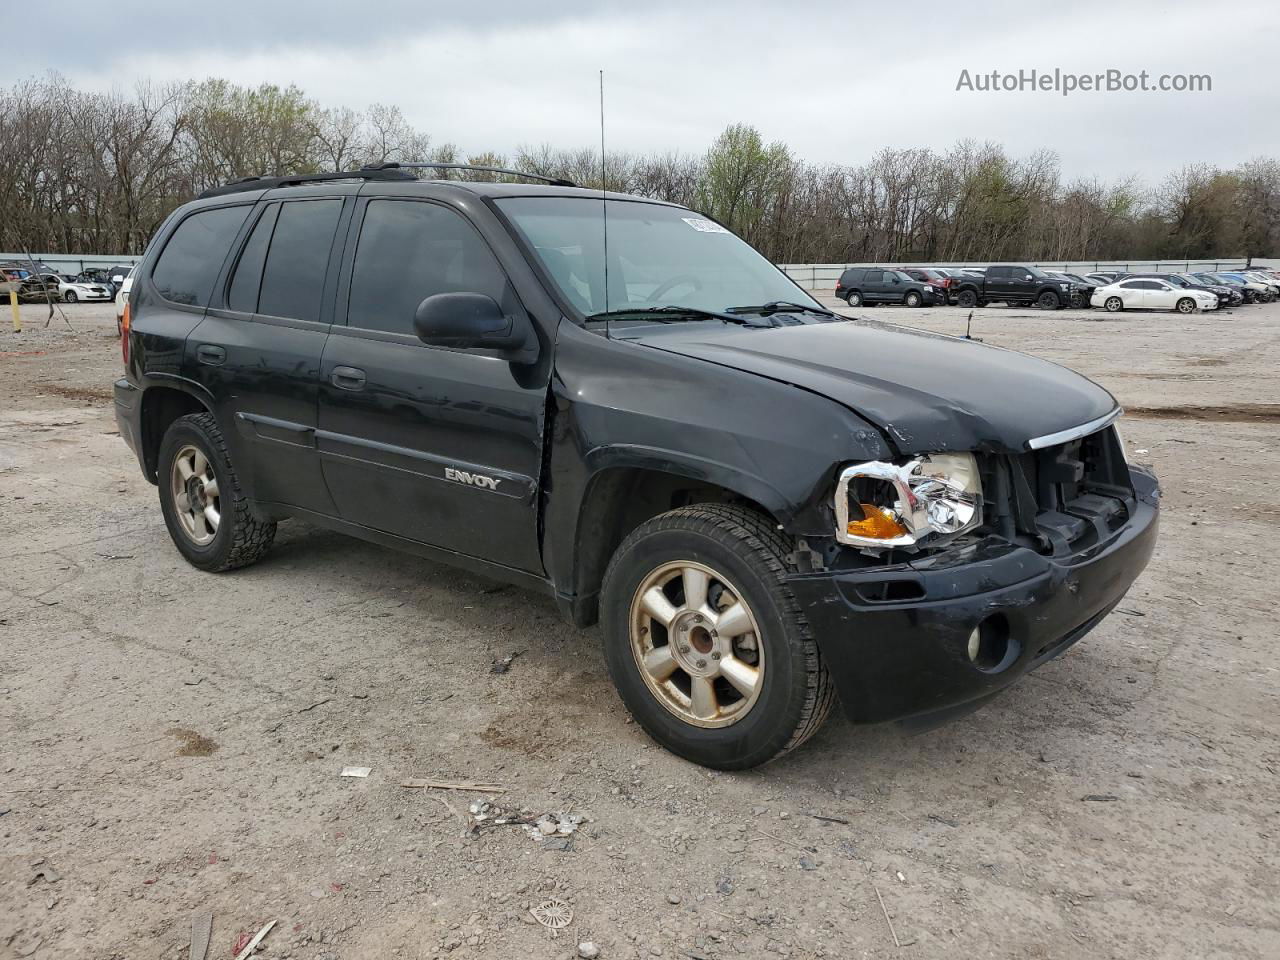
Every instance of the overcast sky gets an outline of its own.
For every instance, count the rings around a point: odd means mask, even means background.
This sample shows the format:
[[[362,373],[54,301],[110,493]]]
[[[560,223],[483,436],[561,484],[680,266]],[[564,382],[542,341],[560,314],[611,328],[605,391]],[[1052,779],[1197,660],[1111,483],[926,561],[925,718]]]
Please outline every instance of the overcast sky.
[[[944,148],[962,136],[995,140],[1018,156],[1044,147],[1058,152],[1066,175],[1097,175],[1109,180],[1134,174],[1151,183],[1186,162],[1203,161],[1225,166],[1259,155],[1280,156],[1280,10],[1274,0],[1236,0],[1230,3],[1057,2],[1039,12],[1033,4],[934,3],[880,4],[690,0],[536,2],[507,0],[442,4],[389,0],[272,5],[258,0],[223,0],[192,14],[187,3],[64,1],[47,8],[45,18],[68,25],[42,34],[49,43],[9,43],[0,62],[0,76],[6,84],[54,69],[81,87],[129,89],[138,79],[177,80],[223,77],[239,84],[294,83],[325,105],[395,104],[436,142],[455,142],[463,151],[508,150],[520,145],[586,146],[598,143],[597,71],[603,67],[609,149],[702,152],[724,125],[745,121],[810,161],[858,163],[884,145]],[[1031,70],[1091,73],[1106,71],[1212,75],[1211,93],[986,93],[955,90],[961,73]]]

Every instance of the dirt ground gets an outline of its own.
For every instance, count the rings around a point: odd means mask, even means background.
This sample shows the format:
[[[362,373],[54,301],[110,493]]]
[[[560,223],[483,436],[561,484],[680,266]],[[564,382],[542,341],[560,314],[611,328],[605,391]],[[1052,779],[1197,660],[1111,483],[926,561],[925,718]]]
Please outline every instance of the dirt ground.
[[[210,958],[232,958],[238,937],[277,920],[259,950],[266,958],[559,958],[594,940],[602,957],[1169,958],[1280,958],[1280,713],[1274,535],[1280,522],[1280,303],[1194,317],[984,308],[973,316],[975,337],[1068,364],[1100,381],[1134,412],[1122,424],[1131,458],[1155,464],[1167,495],[1157,556],[1119,609],[1084,641],[979,712],[933,733],[908,738],[895,727],[855,728],[838,715],[801,751],[753,773],[724,775],[697,768],[657,749],[623,712],[604,671],[598,634],[564,626],[549,600],[295,522],[281,526],[274,551],[259,565],[224,576],[197,573],[170,546],[153,489],[116,433],[109,389],[121,366],[111,307],[67,308],[73,331],[27,307],[25,333],[0,337],[0,958],[187,958],[194,914],[213,912]],[[491,799],[514,809],[585,816],[573,837],[544,844],[505,824],[463,836],[470,803]],[[963,334],[962,310],[878,308],[860,314]],[[403,789],[406,776],[501,784],[504,794]],[[572,909],[572,921],[556,934],[538,924],[528,909],[554,898]],[[372,768],[365,780],[338,776],[347,764]]]

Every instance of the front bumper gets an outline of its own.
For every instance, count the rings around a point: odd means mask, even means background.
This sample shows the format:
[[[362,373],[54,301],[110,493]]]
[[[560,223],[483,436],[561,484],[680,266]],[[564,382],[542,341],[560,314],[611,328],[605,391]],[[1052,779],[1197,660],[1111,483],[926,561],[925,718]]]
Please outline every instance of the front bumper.
[[[1158,487],[1153,474],[1131,467],[1137,503],[1127,521],[1108,538],[1067,557],[1049,557],[996,537],[912,562],[883,567],[795,574],[788,581],[810,626],[848,714],[855,723],[870,723],[911,718],[948,717],[980,704],[1041,664],[1059,655],[1093,628],[1121,599],[1145,567],[1155,546],[1158,524]],[[995,669],[983,669],[968,660],[969,635],[983,623],[1007,638],[1007,653]]]

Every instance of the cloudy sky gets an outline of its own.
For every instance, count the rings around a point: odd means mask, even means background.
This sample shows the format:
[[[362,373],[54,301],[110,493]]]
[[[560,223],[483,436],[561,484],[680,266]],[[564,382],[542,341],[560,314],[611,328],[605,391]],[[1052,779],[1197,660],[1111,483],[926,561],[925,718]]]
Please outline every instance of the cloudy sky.
[[[728,123],[749,122],[811,161],[861,163],[884,145],[944,148],[960,137],[995,140],[1017,155],[1045,147],[1058,152],[1067,175],[1137,176],[1152,182],[1185,162],[1202,161],[1228,166],[1257,155],[1280,155],[1280,9],[1272,0],[1240,0],[1227,4],[1080,1],[1053,5],[913,2],[900,7],[851,3],[658,0],[624,3],[613,0],[510,0],[441,4],[392,0],[276,5],[238,0],[202,5],[131,0],[109,4],[64,0],[47,13],[67,25],[50,44],[10,44],[0,62],[0,79],[7,83],[55,69],[79,86],[129,89],[136,81],[223,77],[240,84],[294,83],[325,105],[397,104],[417,127],[468,152],[544,143],[571,148],[598,143],[597,70],[605,69],[606,122],[610,149],[700,151]],[[960,74],[1034,70],[1090,73],[1210,74],[1211,93],[1115,92],[957,92]]]

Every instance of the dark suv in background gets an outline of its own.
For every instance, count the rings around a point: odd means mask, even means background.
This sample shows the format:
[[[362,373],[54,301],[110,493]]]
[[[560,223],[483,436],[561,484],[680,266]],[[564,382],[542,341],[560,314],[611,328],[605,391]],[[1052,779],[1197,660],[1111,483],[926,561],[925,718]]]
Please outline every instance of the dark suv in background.
[[[981,306],[991,302],[1004,302],[1010,305],[1034,305],[1047,309],[1058,309],[1071,304],[1072,282],[1054,277],[1037,267],[1025,265],[993,265],[987,267],[983,277],[961,281],[953,290],[956,301],[962,307]]]
[[[833,315],[722,225],[681,206],[565,185],[420,180],[397,168],[232,183],[176,210],[160,228],[132,276],[123,337],[125,376],[114,384],[119,430],[159,492],[160,510],[179,553],[204,572],[245,567],[266,555],[279,522],[296,518],[544,593],[573,625],[601,622],[605,663],[627,708],[658,742],[692,761],[724,769],[755,766],[806,741],[839,697],[853,721],[935,723],[976,707],[1079,640],[1114,607],[1147,563],[1157,536],[1158,488],[1151,472],[1128,464],[1114,422],[1121,412],[1108,391],[1058,365],[979,343]]]
[[[851,268],[844,271],[836,283],[835,296],[846,301],[851,306],[889,304],[899,304],[911,307],[932,306],[936,304],[945,304],[945,294],[932,284],[918,280],[901,270],[878,268]]]

